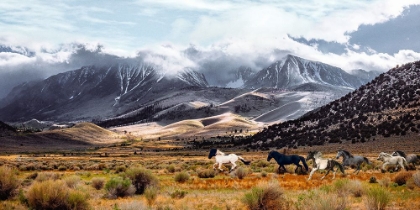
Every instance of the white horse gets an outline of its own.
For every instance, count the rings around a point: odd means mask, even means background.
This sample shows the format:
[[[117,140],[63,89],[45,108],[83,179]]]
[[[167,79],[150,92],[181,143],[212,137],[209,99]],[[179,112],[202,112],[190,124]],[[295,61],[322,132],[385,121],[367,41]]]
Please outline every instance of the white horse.
[[[232,165],[232,168],[229,170],[231,171],[237,166],[235,163],[238,159],[242,161],[245,165],[249,165],[251,161],[247,161],[240,156],[233,154],[226,155],[226,154],[217,149],[211,149],[208,158],[210,159],[214,156],[215,156],[216,162],[213,166],[213,169],[217,169],[216,168],[217,163],[219,165],[218,169],[221,171],[223,171],[222,166],[222,164],[229,163],[233,164]]]
[[[337,166],[342,173],[345,174],[343,166],[338,162],[332,159],[330,159],[322,158],[322,153],[318,151],[309,151],[306,159],[307,161],[311,159],[315,162],[316,166],[314,166],[308,178],[308,180],[311,180],[311,178],[314,172],[320,169],[323,170],[327,170],[326,174],[321,178],[321,180],[325,178],[332,169],[333,172],[333,179],[335,179],[335,175],[337,170],[333,170],[335,169],[333,168]]]
[[[405,158],[401,156],[393,156],[390,154],[383,152],[381,152],[378,157],[377,160],[380,160],[384,162],[383,167],[382,165],[382,170],[386,171],[386,166],[391,164],[396,166],[395,170],[398,170],[398,165],[405,169],[404,165],[407,165],[407,162]]]

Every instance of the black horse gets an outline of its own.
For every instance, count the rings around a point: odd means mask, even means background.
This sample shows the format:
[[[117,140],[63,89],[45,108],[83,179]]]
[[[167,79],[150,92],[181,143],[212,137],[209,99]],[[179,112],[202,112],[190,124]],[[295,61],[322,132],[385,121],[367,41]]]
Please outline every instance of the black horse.
[[[279,165],[279,169],[281,168],[285,171],[287,171],[284,165],[294,164],[297,166],[295,170],[295,174],[296,173],[298,168],[300,168],[302,171],[302,165],[299,164],[299,162],[302,162],[304,166],[306,171],[308,171],[308,167],[307,165],[304,157],[297,155],[284,155],[276,151],[270,151],[267,158],[267,161],[270,161],[273,157]]]

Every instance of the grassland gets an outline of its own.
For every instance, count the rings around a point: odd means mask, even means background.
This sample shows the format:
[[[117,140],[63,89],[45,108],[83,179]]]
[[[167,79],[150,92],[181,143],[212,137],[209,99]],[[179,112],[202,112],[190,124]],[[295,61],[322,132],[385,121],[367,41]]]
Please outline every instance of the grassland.
[[[22,203],[22,195],[25,196],[38,179],[46,174],[54,174],[55,179],[64,180],[75,179],[75,188],[88,194],[89,209],[245,209],[249,207],[244,199],[255,187],[270,183],[274,183],[282,192],[281,199],[283,204],[289,209],[320,209],[319,205],[335,206],[339,209],[367,209],[369,199],[368,194],[369,190],[378,187],[385,190],[390,199],[386,209],[417,209],[420,204],[420,186],[415,184],[413,174],[420,175],[417,171],[380,173],[381,162],[377,162],[373,156],[368,157],[374,163],[370,166],[365,165],[359,175],[351,174],[354,169],[347,169],[347,177],[339,174],[335,180],[331,180],[332,175],[323,180],[319,180],[323,174],[317,172],[311,181],[307,181],[307,175],[299,175],[292,173],[295,167],[287,167],[289,172],[282,174],[276,174],[277,164],[265,161],[267,152],[241,152],[240,156],[253,161],[249,167],[239,163],[239,170],[245,171],[245,177],[239,178],[235,172],[217,172],[213,178],[200,178],[202,172],[208,170],[212,171],[213,160],[208,159],[205,152],[141,152],[134,154],[111,153],[106,156],[99,156],[95,154],[73,154],[73,156],[58,154],[47,154],[36,157],[29,155],[5,155],[0,157],[0,165],[16,168],[20,184],[17,191],[21,190],[21,195],[17,194],[2,202],[0,209],[28,209],[26,205]],[[150,171],[152,175],[158,179],[159,187],[154,198],[145,194],[141,195],[134,194],[126,197],[110,198],[105,188],[95,189],[94,184],[95,179],[100,178],[107,182],[113,177],[124,177],[125,171],[136,167],[140,167]],[[396,177],[403,173],[409,173],[406,182],[401,185],[395,183]],[[181,173],[188,173],[188,178],[183,182],[177,181],[176,177]],[[377,179],[376,183],[370,183],[372,179]],[[228,170],[229,164],[224,169]],[[330,158],[335,154],[329,154]]]

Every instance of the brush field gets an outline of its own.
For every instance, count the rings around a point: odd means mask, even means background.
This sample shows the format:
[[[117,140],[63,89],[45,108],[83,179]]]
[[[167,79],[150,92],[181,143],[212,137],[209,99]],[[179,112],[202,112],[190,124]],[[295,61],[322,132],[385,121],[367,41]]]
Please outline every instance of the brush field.
[[[357,175],[351,173],[355,170],[347,167],[345,176],[338,172],[334,181],[331,173],[323,180],[319,179],[324,175],[325,171],[316,172],[311,180],[307,182],[308,174],[299,175],[294,173],[294,166],[287,166],[288,172],[279,174],[274,160],[266,161],[268,151],[252,152],[239,151],[235,153],[253,162],[247,166],[238,161],[238,168],[232,172],[228,173],[230,165],[224,165],[225,172],[219,172],[212,169],[215,160],[207,158],[207,151],[149,152],[127,153],[114,151],[113,153],[44,153],[17,155],[0,155],[0,165],[4,168],[13,168],[18,179],[19,185],[9,197],[1,201],[0,209],[28,209],[35,186],[48,180],[56,180],[49,183],[55,186],[61,180],[71,189],[69,195],[81,193],[80,202],[73,205],[67,209],[223,209],[271,209],[274,204],[276,209],[381,209],[381,202],[386,209],[418,209],[420,205],[420,171],[416,170],[383,173],[379,170],[383,163],[376,160],[376,154],[365,154],[373,164],[369,165],[363,165],[362,171]],[[107,185],[117,177],[128,177],[132,168],[140,168],[146,171],[157,180],[157,183],[140,194],[127,191],[119,196]],[[262,195],[277,195],[271,191],[277,191],[278,197],[269,197],[260,200],[261,205],[255,204],[255,198]],[[334,158],[335,154],[331,153],[324,156]],[[312,166],[311,160],[307,165]],[[306,156],[305,152],[300,154]]]

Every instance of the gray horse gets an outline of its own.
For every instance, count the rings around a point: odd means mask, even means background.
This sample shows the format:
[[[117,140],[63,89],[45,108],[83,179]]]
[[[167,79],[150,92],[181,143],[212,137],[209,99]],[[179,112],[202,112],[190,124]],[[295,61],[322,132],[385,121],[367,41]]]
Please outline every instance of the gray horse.
[[[409,154],[407,155],[403,152],[398,150],[394,152],[393,151],[392,156],[400,156],[405,158],[407,162],[408,165],[413,164],[413,165],[415,169],[416,163],[417,165],[420,161],[420,156],[415,154]]]
[[[360,167],[363,162],[365,162],[368,164],[370,164],[369,160],[365,157],[361,156],[354,156],[349,152],[345,150],[338,150],[338,152],[336,156],[336,159],[339,159],[341,155],[343,158],[343,166],[353,166],[357,167],[355,171],[352,173],[354,173],[358,174],[360,170]]]

